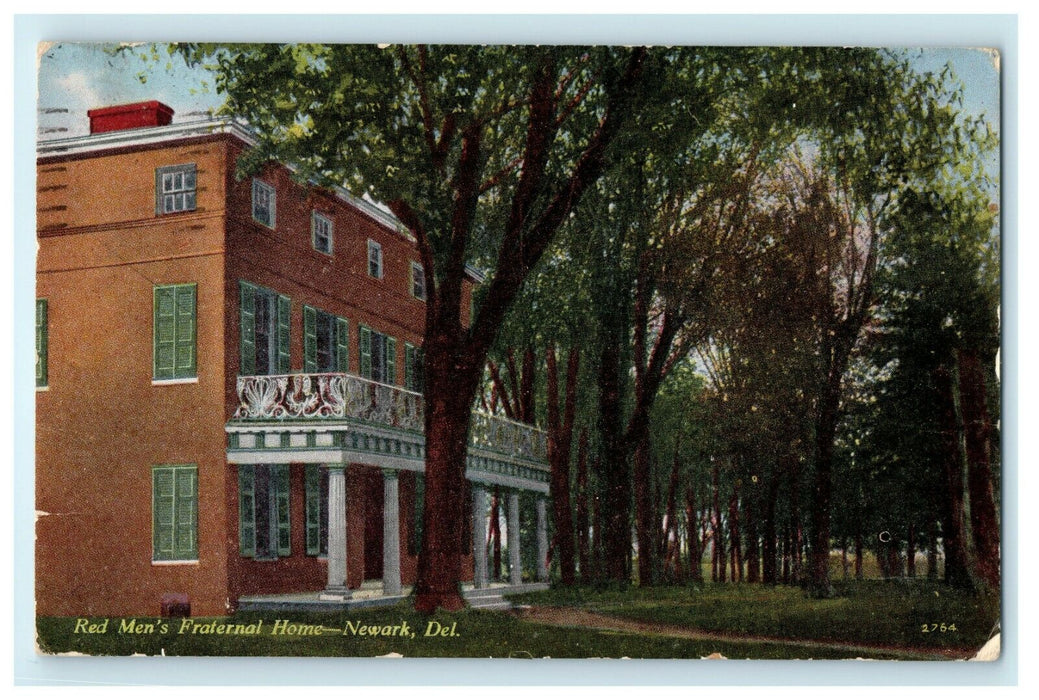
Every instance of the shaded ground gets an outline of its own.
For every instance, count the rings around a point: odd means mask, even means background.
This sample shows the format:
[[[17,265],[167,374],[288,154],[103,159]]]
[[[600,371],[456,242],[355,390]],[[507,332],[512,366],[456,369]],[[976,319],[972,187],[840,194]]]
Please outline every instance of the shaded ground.
[[[638,622],[572,608],[557,607],[525,606],[516,612],[523,620],[544,624],[647,635],[720,643],[787,645],[808,651],[811,657],[818,658],[821,651],[828,658],[835,654],[843,658],[888,658],[893,655],[902,655],[922,660],[966,659],[973,655],[974,650],[943,649],[938,651],[926,648],[909,648],[891,645],[860,645],[830,642],[743,635],[706,631],[671,625]]]

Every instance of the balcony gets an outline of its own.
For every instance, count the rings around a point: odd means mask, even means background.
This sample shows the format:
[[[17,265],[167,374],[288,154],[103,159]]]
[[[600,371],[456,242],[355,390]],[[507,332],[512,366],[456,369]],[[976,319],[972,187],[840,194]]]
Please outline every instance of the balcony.
[[[238,406],[227,426],[229,463],[355,463],[420,472],[424,471],[425,448],[424,429],[424,404],[422,394],[344,373],[239,376],[237,383]],[[545,492],[548,488],[547,439],[545,433],[535,427],[474,410],[471,421],[467,476],[474,481]]]

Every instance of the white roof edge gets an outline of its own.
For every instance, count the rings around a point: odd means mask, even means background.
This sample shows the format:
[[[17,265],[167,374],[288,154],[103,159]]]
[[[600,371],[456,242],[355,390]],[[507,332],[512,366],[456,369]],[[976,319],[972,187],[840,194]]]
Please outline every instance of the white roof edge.
[[[121,130],[37,142],[37,157],[48,157],[83,154],[106,149],[149,145],[177,139],[225,133],[235,136],[251,147],[257,145],[258,139],[245,125],[230,119],[208,118],[155,127]],[[353,194],[341,186],[330,188],[340,199],[379,223],[412,241],[413,237],[397,218],[377,205]],[[290,164],[281,163],[295,173],[298,169]]]

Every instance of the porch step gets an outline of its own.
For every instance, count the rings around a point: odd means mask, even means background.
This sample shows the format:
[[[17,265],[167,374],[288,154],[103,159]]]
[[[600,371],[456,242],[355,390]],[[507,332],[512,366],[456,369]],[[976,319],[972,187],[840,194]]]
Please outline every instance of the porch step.
[[[529,584],[498,586],[488,588],[478,589],[464,589],[463,595],[472,609],[491,610],[512,610],[513,604],[504,598],[505,595],[542,590],[548,589],[548,583],[527,583]]]

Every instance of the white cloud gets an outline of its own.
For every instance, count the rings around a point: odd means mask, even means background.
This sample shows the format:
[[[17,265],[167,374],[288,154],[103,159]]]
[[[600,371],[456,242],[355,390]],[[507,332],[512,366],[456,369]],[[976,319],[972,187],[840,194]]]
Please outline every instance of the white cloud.
[[[56,88],[63,93],[61,101],[70,108],[81,106],[88,108],[101,107],[103,101],[100,97],[90,78],[84,72],[73,72],[55,80]]]

